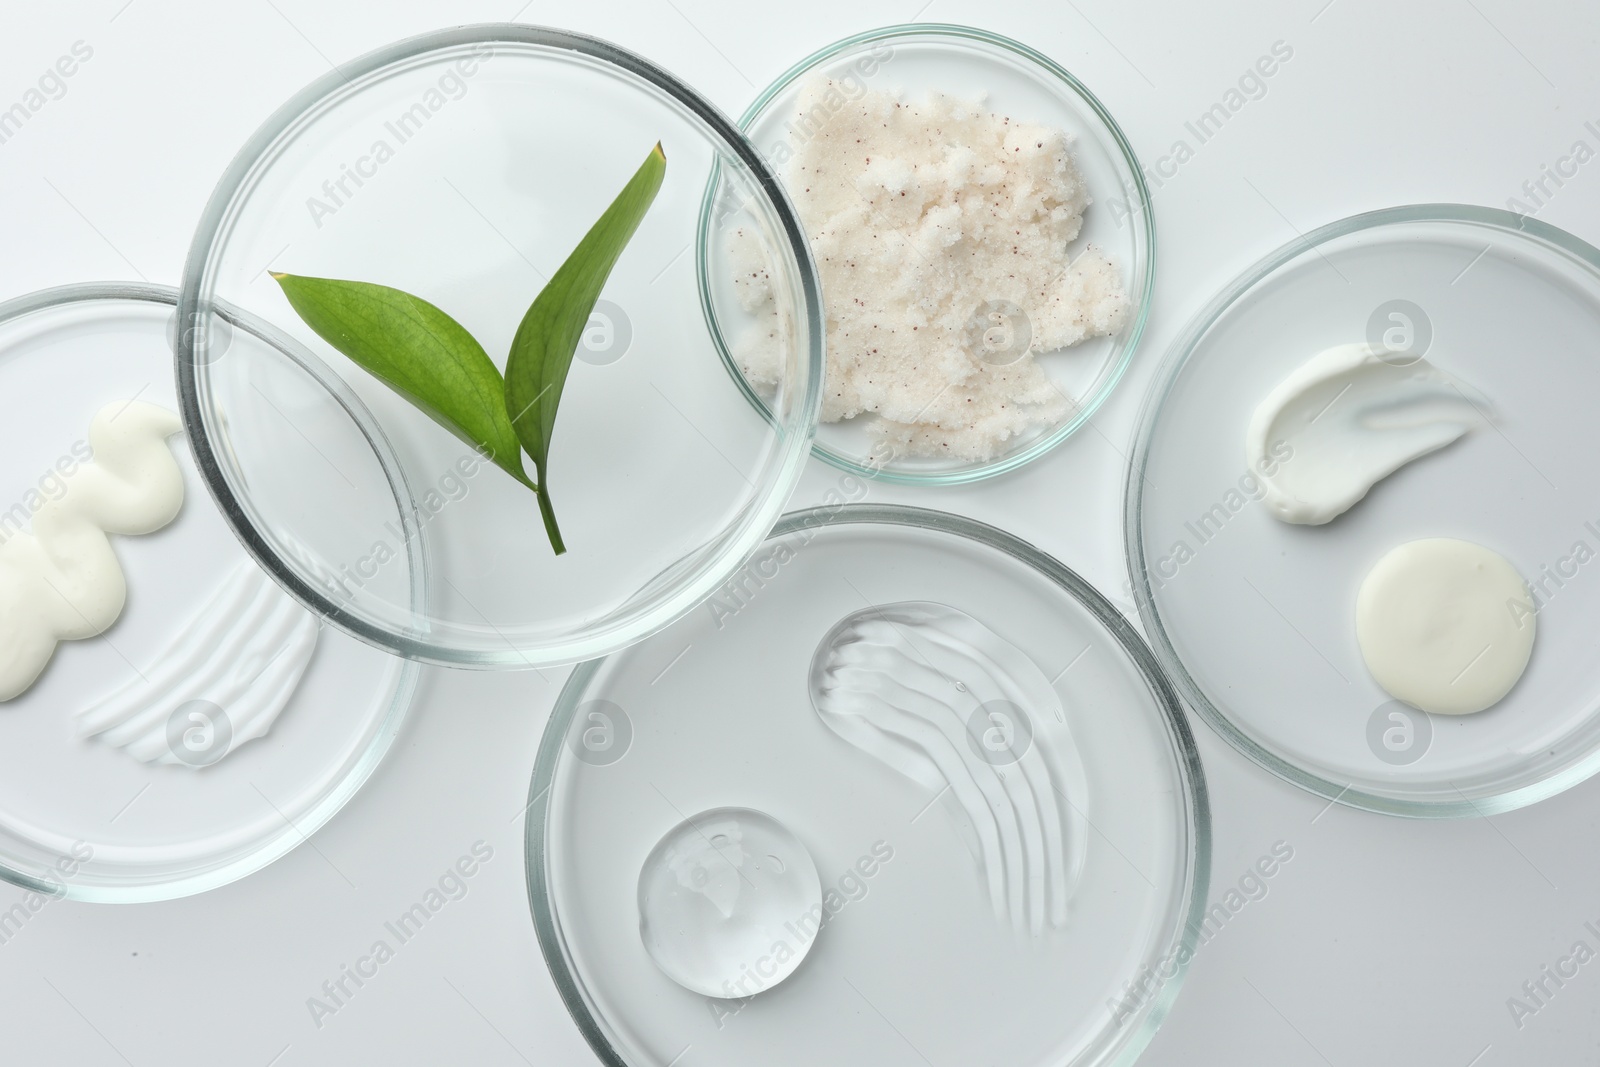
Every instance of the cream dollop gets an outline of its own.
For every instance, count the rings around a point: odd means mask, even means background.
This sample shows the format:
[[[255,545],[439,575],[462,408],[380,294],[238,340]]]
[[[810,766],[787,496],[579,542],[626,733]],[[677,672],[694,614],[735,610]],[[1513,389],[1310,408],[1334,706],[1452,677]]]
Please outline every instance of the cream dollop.
[[[147,402],[133,401],[106,405],[93,418],[88,439],[95,459],[64,476],[65,488],[57,499],[47,499],[32,516],[32,532],[16,532],[0,544],[0,701],[13,699],[31,687],[50,660],[59,641],[95,637],[116,622],[126,602],[126,580],[107,534],[142,535],[161,529],[176,517],[184,503],[184,477],[165,439],[183,429],[175,413]]]
[[[1432,538],[1403,543],[1381,558],[1362,583],[1357,600],[1357,638],[1368,669],[1388,694],[1427,713],[1459,715],[1481,711],[1499,702],[1517,682],[1529,662],[1535,635],[1535,609],[1523,578],[1505,558],[1484,547],[1457,539]]]
[[[982,871],[994,913],[1036,933],[1066,921],[1068,900],[1082,869],[1087,850],[1086,777],[1055,689],[1028,656],[970,615],[936,602],[908,602],[864,609],[841,620],[823,639],[813,659],[810,681],[813,704],[826,725],[845,740],[938,795],[949,791],[977,838]]]
[[[1274,471],[1263,475],[1266,505],[1275,517],[1288,523],[1316,525],[1328,522],[1353,506],[1378,482],[1411,461],[1453,443],[1481,419],[1482,402],[1469,389],[1420,358],[1402,365],[1383,347],[1359,343],[1331,347],[1309,360],[1271,391],[1256,408],[1247,431],[1246,451],[1251,470]]]

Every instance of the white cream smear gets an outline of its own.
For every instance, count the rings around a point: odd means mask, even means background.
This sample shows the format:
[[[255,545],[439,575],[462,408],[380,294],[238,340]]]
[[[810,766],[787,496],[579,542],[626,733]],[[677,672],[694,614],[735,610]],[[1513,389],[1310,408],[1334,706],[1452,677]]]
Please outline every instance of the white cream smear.
[[[150,667],[122,687],[76,716],[79,737],[98,736],[102,741],[125,750],[140,761],[201,767],[215,762],[245,742],[265,735],[292,697],[312,659],[320,632],[319,621],[274,583],[252,562],[245,561],[231,573],[206,605],[186,625]],[[173,712],[192,701],[209,701],[226,717],[228,734],[223,751],[185,758],[176,752],[169,722]]]
[[[1457,539],[1435,538],[1402,543],[1379,560],[1361,586],[1357,601],[1357,638],[1370,674],[1390,695],[1427,713],[1458,715],[1479,712],[1499,702],[1517,682],[1529,662],[1535,635],[1535,610],[1523,578],[1507,560],[1487,548]]]
[[[1066,921],[1069,899],[1083,866],[1087,850],[1086,777],[1057,693],[1037,665],[1025,654],[970,615],[934,602],[909,602],[865,609],[844,618],[826,635],[813,658],[810,679],[812,701],[823,722],[843,739],[933,792],[951,794],[975,837],[987,891],[994,914],[1036,934]],[[1030,719],[1031,730],[1003,721],[1020,714]],[[988,743],[997,735],[1007,740],[1005,749]]]
[[[1276,518],[1289,523],[1315,525],[1329,522],[1359,501],[1378,482],[1406,464],[1455,442],[1482,418],[1472,391],[1421,358],[1402,366],[1382,358],[1391,354],[1386,348],[1359,343],[1329,348],[1311,359],[1278,385],[1256,408],[1247,432],[1247,460],[1252,470],[1276,469],[1263,477],[1265,503]]]
[[[59,641],[94,637],[109,628],[120,615],[126,599],[126,581],[107,534],[144,535],[163,528],[178,515],[184,500],[184,478],[165,439],[183,429],[177,414],[153,404],[135,401],[107,405],[94,416],[88,437],[95,459],[64,476],[65,488],[57,499],[47,500],[32,516],[32,533],[17,532],[0,544],[0,702],[13,699],[31,687],[52,657]]]

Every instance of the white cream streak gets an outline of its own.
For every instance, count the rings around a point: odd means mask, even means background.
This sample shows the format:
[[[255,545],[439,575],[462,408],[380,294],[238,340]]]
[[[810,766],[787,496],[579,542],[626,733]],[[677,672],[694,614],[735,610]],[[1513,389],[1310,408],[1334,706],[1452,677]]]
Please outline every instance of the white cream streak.
[[[145,762],[192,765],[172,752],[167,723],[172,711],[193,700],[206,700],[223,709],[233,733],[225,756],[245,742],[265,734],[292,697],[314,654],[320,629],[317,619],[265,576],[254,563],[246,560],[233,572],[203,608],[188,623],[148,670],[76,717],[79,737],[95,736]]]
[[[841,620],[824,639],[813,658],[810,680],[812,700],[823,722],[838,735],[931,791],[950,791],[976,835],[989,899],[996,915],[1036,934],[1066,921],[1069,900],[1084,863],[1087,847],[1086,776],[1054,688],[1030,658],[970,615],[930,602],[908,602],[864,609]],[[1030,742],[1000,760],[986,758],[971,732],[974,712],[994,706],[1021,709],[1032,725]]]
[[[177,415],[157,405],[135,401],[106,405],[93,418],[88,439],[95,458],[64,478],[66,488],[58,499],[47,500],[32,517],[32,533],[17,532],[0,544],[0,701],[12,700],[32,686],[51,659],[59,641],[84,639],[104,633],[119,617],[126,600],[126,580],[107,534],[142,535],[161,529],[176,517],[184,502],[183,476],[165,439],[183,429]]]
[[[1286,523],[1316,525],[1327,523],[1353,506],[1377,483],[1410,462],[1449,445],[1483,420],[1488,403],[1468,387],[1421,359],[1399,364],[1381,347],[1359,343],[1331,347],[1304,363],[1268,394],[1256,408],[1247,431],[1246,452],[1250,469],[1262,472],[1269,513]],[[1281,447],[1291,456],[1279,466],[1271,458]]]

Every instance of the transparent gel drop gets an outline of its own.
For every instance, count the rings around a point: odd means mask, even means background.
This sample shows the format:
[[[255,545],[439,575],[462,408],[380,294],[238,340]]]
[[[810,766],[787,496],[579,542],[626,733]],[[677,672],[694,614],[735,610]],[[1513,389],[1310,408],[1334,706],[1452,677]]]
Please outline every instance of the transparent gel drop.
[[[719,807],[691,817],[668,832],[649,854],[641,870],[638,892],[641,940],[653,960],[668,977],[694,992],[717,998],[747,997],[765,991],[791,975],[803,961],[818,933],[823,914],[820,881],[814,861],[799,840],[778,821],[756,810]]]

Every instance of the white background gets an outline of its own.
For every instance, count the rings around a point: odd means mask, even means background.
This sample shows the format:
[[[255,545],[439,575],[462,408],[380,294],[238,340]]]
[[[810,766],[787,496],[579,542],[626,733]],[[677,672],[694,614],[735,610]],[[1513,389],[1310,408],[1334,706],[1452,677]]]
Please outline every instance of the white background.
[[[0,110],[81,39],[95,56],[0,152],[0,298],[69,282],[137,277],[175,284],[199,210],[232,153],[276,105],[334,63],[441,24],[514,18],[592,32],[649,55],[735,114],[791,62],[843,35],[909,19],[971,23],[1018,38],[1062,62],[1104,100],[1148,165],[1278,40],[1293,47],[1293,60],[1154,195],[1159,237],[1157,296],[1146,339],[1129,376],[1091,428],[1019,474],[970,488],[921,491],[874,487],[872,497],[960,511],[1020,533],[1125,602],[1119,528],[1121,481],[1135,411],[1161,353],[1188,316],[1239,269],[1296,234],[1357,211],[1411,202],[1452,201],[1500,206],[1581,138],[1598,148],[1600,10],[1585,0],[1302,0],[1146,5],[1097,0],[831,0],[784,5],[702,0],[560,4],[537,0],[359,3],[354,0],[108,0],[50,4],[0,0]],[[526,901],[520,812],[539,736],[562,677],[433,672],[391,756],[363,793],[307,846],[241,883],[183,902],[121,907],[52,903],[0,950],[0,1061],[83,1064],[593,1064],[540,959]],[[1522,985],[1600,924],[1599,782],[1492,821],[1411,822],[1332,807],[1259,771],[1197,723],[1215,810],[1214,899],[1281,839],[1295,856],[1198,957],[1175,1011],[1142,1062],[1153,1065],[1600,1064],[1600,961],[1589,964],[1519,1029],[1505,1003]],[[480,838],[496,850],[462,901],[450,904],[336,1015],[315,1026],[305,1003]],[[1600,161],[1591,162],[1557,193],[1539,217],[1600,244]],[[794,504],[815,502],[833,477],[814,466]],[[22,895],[0,887],[0,910]]]

